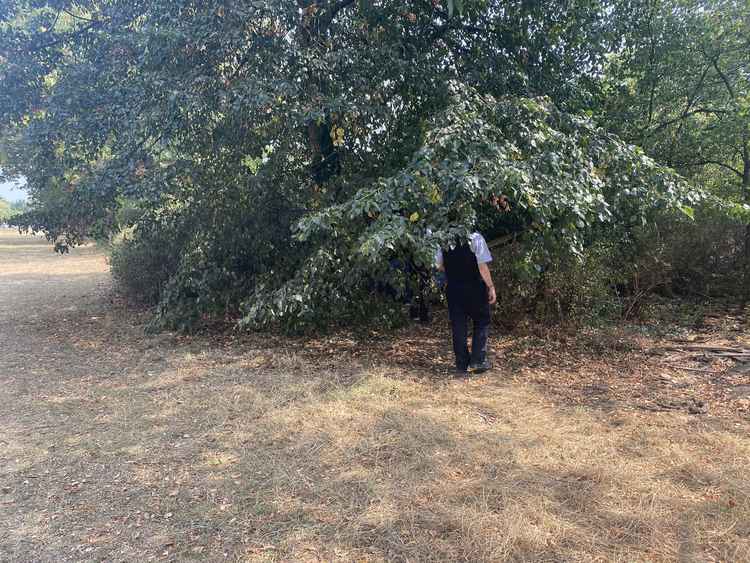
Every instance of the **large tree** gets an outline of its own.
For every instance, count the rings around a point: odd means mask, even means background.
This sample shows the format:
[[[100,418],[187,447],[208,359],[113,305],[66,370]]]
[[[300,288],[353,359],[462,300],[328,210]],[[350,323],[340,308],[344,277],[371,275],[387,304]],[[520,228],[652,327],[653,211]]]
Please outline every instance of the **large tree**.
[[[705,179],[712,174],[716,184],[724,184],[724,194],[750,204],[750,5],[743,0],[641,0],[623,3],[621,18],[628,28],[622,49],[610,59],[607,96],[609,124],[630,140],[642,146],[650,154],[689,176]]]
[[[0,134],[3,171],[26,177],[35,208],[21,222],[74,244],[86,235],[118,229],[123,205],[138,207],[136,237],[147,240],[169,237],[171,251],[162,303],[165,316],[181,304],[209,303],[215,310],[245,297],[250,323],[288,317],[297,320],[356,310],[374,278],[400,277],[389,265],[394,257],[425,264],[434,245],[446,243],[487,217],[493,195],[508,195],[513,212],[489,214],[488,227],[498,234],[519,231],[541,261],[552,252],[578,252],[596,222],[645,220],[657,208],[683,208],[690,201],[670,172],[577,114],[587,105],[611,40],[609,3],[591,0],[552,4],[525,0],[468,2],[307,0],[121,2],[5,1],[0,16]]]
[[[714,262],[723,260],[726,273],[744,269],[745,288],[750,277],[750,5],[744,0],[640,0],[623,2],[617,16],[625,31],[620,48],[609,58],[604,90],[606,125],[627,139],[642,146],[648,154],[672,167],[712,194],[714,203],[735,218],[731,221],[721,220],[724,229],[714,229],[703,252],[715,255]]]

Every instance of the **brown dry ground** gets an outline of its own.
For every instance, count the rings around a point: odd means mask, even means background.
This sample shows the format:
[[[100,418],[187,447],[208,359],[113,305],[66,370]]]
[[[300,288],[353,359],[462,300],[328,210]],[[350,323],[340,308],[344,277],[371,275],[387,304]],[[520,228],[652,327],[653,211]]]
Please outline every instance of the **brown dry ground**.
[[[497,337],[493,343],[498,369],[468,382],[448,379],[445,329],[415,327],[359,344],[342,336],[316,340],[289,340],[270,337],[144,337],[141,317],[113,301],[104,257],[93,248],[81,248],[64,257],[54,255],[43,241],[5,231],[0,234],[0,561],[750,561],[750,419],[747,408],[749,375],[713,360],[688,364],[673,356],[650,353],[666,343],[631,330]],[[712,328],[683,336],[737,345],[750,343],[742,320],[723,317]],[[686,410],[695,399],[705,400],[709,413],[693,415]]]

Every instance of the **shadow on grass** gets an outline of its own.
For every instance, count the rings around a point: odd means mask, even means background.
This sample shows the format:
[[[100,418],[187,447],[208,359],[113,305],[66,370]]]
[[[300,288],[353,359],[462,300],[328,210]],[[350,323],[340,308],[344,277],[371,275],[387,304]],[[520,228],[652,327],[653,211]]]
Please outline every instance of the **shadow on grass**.
[[[555,460],[560,446],[546,443],[557,436],[517,418],[523,407],[514,396],[481,397],[462,384],[432,385],[387,377],[384,372],[342,363],[322,373],[295,355],[282,354],[254,369],[252,350],[228,362],[217,349],[196,355],[181,348],[164,352],[168,361],[145,373],[143,364],[118,378],[91,376],[76,382],[78,368],[61,375],[58,365],[41,365],[37,377],[41,385],[53,385],[59,376],[67,377],[56,394],[39,394],[27,406],[50,423],[44,432],[25,438],[21,424],[10,433],[19,448],[28,448],[28,463],[3,476],[14,502],[4,513],[10,534],[0,542],[12,561],[209,559],[289,561],[341,560],[440,561],[558,560],[591,554],[614,558],[618,553],[639,559],[653,543],[654,515],[627,505],[621,514],[610,511],[605,501],[630,485],[617,471],[607,472],[598,458],[591,469]],[[550,415],[530,412],[546,421]]]
[[[231,343],[171,338],[147,340],[115,310],[99,314],[103,304],[92,301],[81,310],[57,313],[6,334],[14,339],[0,357],[3,391],[0,397],[0,530],[0,552],[11,561],[141,561],[158,560],[303,561],[706,560],[707,555],[740,561],[747,548],[748,490],[739,478],[749,446],[739,433],[697,435],[689,430],[665,428],[624,413],[618,428],[599,421],[589,408],[560,409],[518,381],[534,370],[541,389],[550,364],[541,353],[510,338],[495,343],[504,363],[495,374],[463,383],[444,378],[451,364],[447,323],[431,328],[416,327],[365,346],[351,342],[346,352],[331,339],[302,345],[260,339]],[[685,482],[685,464],[673,470],[675,452],[703,467],[692,482]],[[582,356],[559,346],[558,367],[573,373]],[[598,384],[592,371],[581,385]]]

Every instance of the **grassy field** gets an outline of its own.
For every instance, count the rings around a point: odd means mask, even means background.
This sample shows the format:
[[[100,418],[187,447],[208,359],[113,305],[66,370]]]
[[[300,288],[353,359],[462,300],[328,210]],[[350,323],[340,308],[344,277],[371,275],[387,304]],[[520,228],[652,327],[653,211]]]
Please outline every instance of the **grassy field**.
[[[182,337],[174,335],[144,336],[142,315],[127,310],[112,296],[105,259],[92,246],[55,256],[43,240],[0,230],[0,560],[10,561],[750,561],[750,376],[726,360],[682,360],[662,351],[676,340],[629,329],[573,333],[496,335],[492,343],[497,369],[473,380],[452,380],[448,375],[450,359],[445,321],[354,341],[342,334],[310,341],[263,336]],[[682,332],[682,340],[750,347],[745,320],[718,314],[701,332]]]

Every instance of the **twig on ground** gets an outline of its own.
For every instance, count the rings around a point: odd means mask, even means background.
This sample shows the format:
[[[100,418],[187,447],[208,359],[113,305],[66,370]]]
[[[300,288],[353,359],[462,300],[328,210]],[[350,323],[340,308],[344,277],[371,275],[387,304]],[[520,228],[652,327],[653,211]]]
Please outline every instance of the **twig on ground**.
[[[694,368],[690,367],[671,364],[661,364],[662,366],[680,370],[697,372],[708,373],[717,375],[723,373],[723,372],[713,370],[705,368]]]
[[[693,352],[720,353],[743,354],[750,354],[750,350],[741,348],[711,345],[693,344],[695,345],[666,346],[662,350],[666,351]]]

